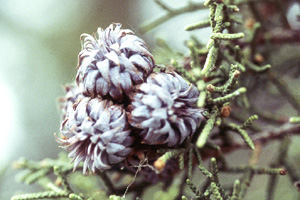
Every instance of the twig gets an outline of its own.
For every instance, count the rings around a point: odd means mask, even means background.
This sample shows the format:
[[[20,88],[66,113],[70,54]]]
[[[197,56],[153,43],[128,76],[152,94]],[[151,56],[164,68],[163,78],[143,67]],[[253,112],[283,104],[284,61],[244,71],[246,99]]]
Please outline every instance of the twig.
[[[277,129],[271,130],[266,130],[259,133],[257,133],[252,136],[252,140],[254,144],[256,143],[260,143],[263,145],[274,140],[279,139],[287,135],[292,134],[300,135],[300,124],[293,125],[291,124],[285,124],[280,127],[275,128]],[[244,148],[248,146],[243,142],[242,141],[240,142],[236,142],[233,144],[232,144],[231,148]]]
[[[204,6],[203,3],[195,4],[197,3],[189,3],[188,5],[181,8],[175,9],[166,9],[169,11],[165,15],[141,27],[140,30],[141,33],[144,34],[149,31],[162,24],[170,19],[174,17],[182,14],[191,12],[206,8],[208,8]]]

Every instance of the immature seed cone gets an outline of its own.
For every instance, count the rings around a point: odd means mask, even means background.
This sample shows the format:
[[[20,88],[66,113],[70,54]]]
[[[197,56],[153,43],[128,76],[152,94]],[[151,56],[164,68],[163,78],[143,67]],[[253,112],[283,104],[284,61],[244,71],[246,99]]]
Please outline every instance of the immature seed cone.
[[[187,137],[193,134],[200,123],[204,118],[201,113],[201,109],[194,106],[198,99],[199,93],[195,86],[189,84],[180,76],[174,72],[169,73],[159,73],[150,75],[147,79],[147,82],[140,85],[137,89],[137,93],[134,93],[131,97],[132,103],[129,107],[129,122],[132,126],[141,130],[141,135],[145,143],[152,145],[165,144],[170,147],[181,144]]]
[[[128,95],[132,91],[133,85],[143,83],[146,77],[152,72],[154,64],[153,56],[149,51],[144,41],[135,35],[131,30],[125,29],[121,29],[121,24],[112,24],[104,30],[99,27],[95,37],[88,34],[81,35],[82,44],[82,50],[79,54],[78,63],[77,83],[83,82],[84,88],[84,93],[93,97],[99,95],[102,97],[109,96],[115,100],[122,101],[124,93]]]
[[[125,111],[121,105],[113,105],[112,101],[105,100],[101,101],[98,97],[93,99],[86,97],[73,106],[73,111],[69,113],[69,117],[62,125],[63,128],[62,132],[63,138],[57,138],[57,140],[66,150],[70,151],[69,156],[74,162],[74,169],[76,169],[80,162],[84,161],[83,172],[85,174],[90,170],[94,173],[98,169],[102,170],[104,169],[108,169],[113,165],[122,162],[133,149],[129,147],[133,143],[133,139],[130,135],[131,131],[127,122]]]

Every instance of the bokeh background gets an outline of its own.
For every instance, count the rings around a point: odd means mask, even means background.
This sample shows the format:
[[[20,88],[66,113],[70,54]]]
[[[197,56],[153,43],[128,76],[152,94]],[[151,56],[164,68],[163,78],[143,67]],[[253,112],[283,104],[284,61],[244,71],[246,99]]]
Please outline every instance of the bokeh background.
[[[153,51],[155,47],[155,38],[159,37],[169,41],[171,47],[184,53],[188,52],[182,43],[192,34],[201,35],[200,39],[206,42],[209,37],[210,30],[206,29],[189,33],[184,31],[184,26],[202,19],[206,18],[208,11],[199,12],[188,14],[175,18],[144,35],[140,34],[138,30],[141,24],[154,19],[164,13],[152,0],[67,0],[63,1],[57,0],[32,0],[28,1],[22,0],[0,0],[0,125],[1,129],[0,146],[0,169],[10,166],[12,162],[20,157],[25,157],[31,160],[40,160],[47,157],[56,158],[60,150],[54,138],[54,133],[59,132],[60,120],[60,112],[57,105],[57,98],[64,95],[62,88],[63,85],[74,81],[76,73],[77,55],[81,48],[79,38],[82,33],[87,33],[91,34],[96,31],[98,27],[106,27],[113,22],[119,22],[123,24],[123,28],[128,28],[134,30],[136,34],[143,38]],[[8,199],[16,192],[23,190],[27,192],[35,191],[35,186],[31,187],[16,183],[15,178],[16,172],[9,167],[0,181],[0,199]],[[187,2],[180,0],[172,0],[169,6],[176,7],[183,6]],[[294,12],[299,12],[299,7]]]
[[[0,144],[0,170],[8,166],[8,170],[0,180],[0,199],[9,199],[15,192],[22,191],[30,192],[35,190],[34,186],[28,186],[16,183],[15,178],[16,172],[10,168],[12,162],[21,157],[25,157],[31,160],[40,160],[47,157],[56,158],[60,149],[54,138],[54,133],[59,132],[60,120],[60,113],[57,103],[57,98],[64,95],[62,86],[75,80],[77,60],[77,56],[81,48],[79,38],[82,33],[94,33],[98,27],[106,27],[113,22],[119,22],[123,24],[123,28],[128,28],[133,30],[148,43],[152,50],[155,46],[155,37],[159,36],[168,40],[174,39],[176,34],[178,39],[170,45],[185,51],[182,38],[186,38],[190,33],[184,32],[185,19],[177,18],[176,26],[173,20],[144,35],[139,34],[138,29],[142,23],[152,20],[164,12],[151,0],[99,0],[95,1],[87,0],[67,0],[63,1],[57,0],[32,0],[28,1],[22,0],[0,0],[0,120],[1,133]],[[193,22],[206,16],[202,13],[186,15]],[[178,7],[184,5],[184,1],[177,0],[172,2],[172,6]]]

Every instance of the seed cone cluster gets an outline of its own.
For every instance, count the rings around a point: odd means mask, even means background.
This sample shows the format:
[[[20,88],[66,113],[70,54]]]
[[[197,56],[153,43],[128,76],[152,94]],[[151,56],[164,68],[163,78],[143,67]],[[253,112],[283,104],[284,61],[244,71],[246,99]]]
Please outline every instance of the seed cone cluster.
[[[100,27],[94,37],[85,33],[81,36],[82,48],[78,58],[78,70],[76,78],[76,84],[65,87],[66,95],[61,106],[63,112],[61,130],[62,138],[57,137],[57,141],[69,152],[69,157],[73,159],[75,170],[81,161],[83,164],[83,173],[91,172],[95,173],[97,169],[101,170],[108,169],[117,164],[122,162],[132,155],[136,147],[140,148],[144,145],[158,145],[162,147],[172,147],[182,144],[188,136],[192,136],[196,129],[204,119],[201,113],[201,108],[194,107],[200,92],[195,87],[184,80],[181,76],[174,72],[164,73],[153,73],[154,60],[144,41],[138,37],[130,30],[121,28],[121,24],[113,24],[103,31]]]

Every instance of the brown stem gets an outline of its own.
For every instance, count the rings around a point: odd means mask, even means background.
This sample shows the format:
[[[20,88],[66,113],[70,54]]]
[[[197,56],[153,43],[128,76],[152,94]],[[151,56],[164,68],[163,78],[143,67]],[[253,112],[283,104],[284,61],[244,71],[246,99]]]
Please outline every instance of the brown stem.
[[[259,144],[264,145],[272,141],[280,139],[287,135],[291,134],[300,135],[300,124],[292,125],[294,124],[285,124],[273,130],[268,130],[257,133],[251,137],[254,144],[261,143]],[[221,147],[221,151],[223,154],[232,152],[240,149],[247,148],[248,148],[247,144],[246,144],[242,141],[236,141],[229,145],[225,145],[220,142],[219,146]],[[207,159],[213,157],[217,157],[219,154],[219,152],[214,150],[208,149],[210,150],[205,150],[201,151],[202,159]]]

